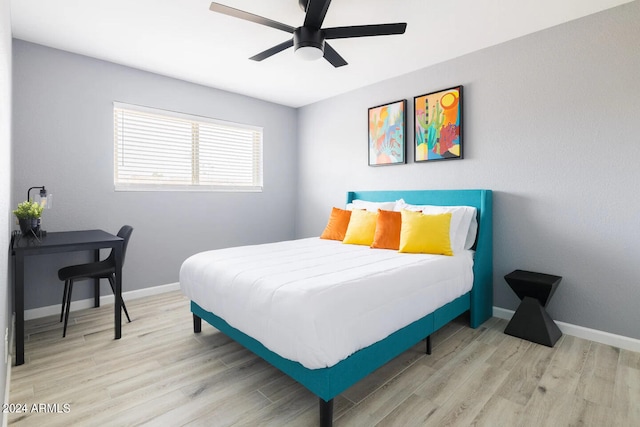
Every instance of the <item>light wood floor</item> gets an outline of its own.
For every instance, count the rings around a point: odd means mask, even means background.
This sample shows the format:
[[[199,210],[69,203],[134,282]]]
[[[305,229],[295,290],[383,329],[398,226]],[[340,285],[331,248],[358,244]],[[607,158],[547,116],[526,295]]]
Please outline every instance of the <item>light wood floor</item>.
[[[72,313],[66,339],[62,337],[62,324],[52,317],[27,322],[26,363],[12,369],[10,399],[11,404],[27,404],[27,413],[9,415],[9,425],[50,426],[114,426],[137,425],[162,426],[200,425],[205,426],[315,426],[318,422],[318,401],[310,392],[205,323],[201,334],[194,334],[187,300],[178,291],[127,302],[133,322],[123,326],[122,340],[113,340],[112,305]],[[432,356],[424,355],[424,344],[417,345],[351,388],[335,399],[334,426],[636,426],[640,425],[640,354],[564,335],[553,349],[504,335],[505,321],[493,318],[476,330],[470,329],[462,319],[456,320],[434,335]],[[44,413],[32,412],[33,404],[50,404]]]

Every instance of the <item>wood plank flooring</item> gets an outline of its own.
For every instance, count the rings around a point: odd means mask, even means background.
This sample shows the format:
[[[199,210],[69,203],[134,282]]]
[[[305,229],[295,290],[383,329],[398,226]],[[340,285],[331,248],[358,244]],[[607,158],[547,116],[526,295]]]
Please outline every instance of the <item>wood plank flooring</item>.
[[[135,425],[162,426],[318,426],[318,399],[304,388],[204,322],[201,334],[193,334],[188,301],[178,291],[126,302],[133,321],[123,324],[122,340],[113,340],[113,305],[71,313],[66,339],[62,337],[62,324],[54,317],[33,320],[26,323],[25,364],[11,369],[10,403],[25,405],[26,413],[9,414],[9,426],[124,426]],[[565,335],[551,349],[503,334],[506,322],[494,317],[474,331],[461,317],[434,334],[432,356],[424,355],[424,342],[414,347],[335,398],[334,426],[640,426],[640,354]]]

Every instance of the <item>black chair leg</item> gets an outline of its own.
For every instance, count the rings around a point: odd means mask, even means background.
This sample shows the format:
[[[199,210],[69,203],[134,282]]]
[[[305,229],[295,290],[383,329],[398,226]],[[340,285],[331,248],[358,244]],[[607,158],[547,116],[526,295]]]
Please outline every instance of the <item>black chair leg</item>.
[[[66,332],[68,321],[69,316],[71,299],[73,284],[73,280],[69,280],[68,295],[67,294],[66,309],[63,331],[63,337],[67,336],[66,335]]]
[[[66,303],[68,290],[69,283],[69,279],[65,281],[63,296],[61,307],[60,323],[61,321],[62,323],[64,315]]]
[[[109,276],[108,279],[113,292],[115,297],[115,287],[114,280],[113,276]],[[126,306],[124,302],[124,299],[122,299],[122,307],[129,323],[131,322],[131,320],[127,311]]]

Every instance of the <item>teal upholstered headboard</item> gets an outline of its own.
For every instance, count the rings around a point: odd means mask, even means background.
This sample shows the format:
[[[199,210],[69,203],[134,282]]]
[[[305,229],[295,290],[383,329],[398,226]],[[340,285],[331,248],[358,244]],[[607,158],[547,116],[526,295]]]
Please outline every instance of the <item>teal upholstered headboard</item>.
[[[493,250],[492,227],[492,190],[464,190],[419,190],[397,191],[353,191],[347,193],[347,204],[353,200],[358,199],[376,202],[393,201],[402,199],[409,204],[449,206],[471,206],[476,208],[478,212],[478,232],[475,248],[476,252],[474,260],[474,283],[471,293],[470,324],[475,328],[492,316],[493,304]]]

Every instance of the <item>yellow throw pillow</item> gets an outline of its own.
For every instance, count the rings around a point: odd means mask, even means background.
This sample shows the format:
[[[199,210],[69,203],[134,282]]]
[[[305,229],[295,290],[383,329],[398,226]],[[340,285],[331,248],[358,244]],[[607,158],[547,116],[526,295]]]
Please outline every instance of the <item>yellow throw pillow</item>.
[[[351,211],[341,209],[334,207],[331,212],[329,220],[327,225],[320,237],[321,239],[338,240],[342,241],[344,239],[347,228],[350,221]]]
[[[351,214],[351,218],[344,238],[343,243],[351,244],[364,245],[370,246],[373,241],[375,233],[377,218],[378,214],[364,210],[354,210]]]
[[[451,248],[449,233],[452,213],[448,213],[435,215],[425,215],[420,212],[415,212],[404,210],[401,212],[402,220],[400,239],[399,252],[408,253],[421,253],[445,255],[452,256],[453,252]]]
[[[401,226],[402,221],[400,212],[383,210],[379,208],[374,238],[371,247],[374,248],[399,250]]]

